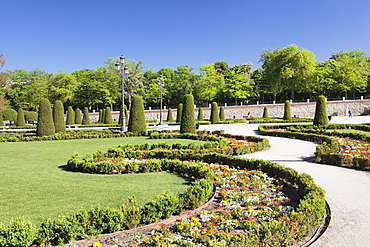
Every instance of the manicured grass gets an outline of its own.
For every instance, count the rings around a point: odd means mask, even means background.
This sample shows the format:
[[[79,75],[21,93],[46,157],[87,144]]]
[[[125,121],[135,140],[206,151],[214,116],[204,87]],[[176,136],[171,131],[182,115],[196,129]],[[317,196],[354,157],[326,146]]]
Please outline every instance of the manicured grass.
[[[124,138],[96,139],[81,140],[30,142],[0,143],[0,206],[0,222],[7,222],[12,218],[23,216],[38,224],[42,218],[47,217],[55,218],[61,214],[70,213],[82,208],[89,209],[97,205],[106,206],[118,206],[129,196],[135,195],[138,204],[142,205],[151,199],[157,194],[167,190],[174,191],[184,191],[189,181],[174,174],[170,174],[165,172],[140,174],[106,175],[75,173],[61,169],[66,163],[69,156],[75,152],[82,154],[90,154],[100,149],[104,152],[113,145],[129,143],[134,144],[148,142],[152,143],[165,141],[171,143],[175,142],[190,143],[203,143],[199,141],[178,139],[170,140],[150,140],[145,137],[128,137]]]

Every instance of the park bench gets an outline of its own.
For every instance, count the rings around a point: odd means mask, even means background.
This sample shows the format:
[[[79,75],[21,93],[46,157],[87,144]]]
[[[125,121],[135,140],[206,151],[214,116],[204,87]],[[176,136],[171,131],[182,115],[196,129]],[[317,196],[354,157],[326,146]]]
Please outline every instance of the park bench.
[[[73,125],[66,125],[66,128],[77,128],[81,125],[80,124],[77,124]]]

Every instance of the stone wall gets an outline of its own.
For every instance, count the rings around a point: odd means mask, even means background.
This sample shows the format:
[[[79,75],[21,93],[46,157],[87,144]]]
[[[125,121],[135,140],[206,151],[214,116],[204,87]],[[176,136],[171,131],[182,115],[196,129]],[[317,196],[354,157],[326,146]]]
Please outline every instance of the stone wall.
[[[225,108],[225,118],[243,118],[248,116],[253,117],[262,117],[264,107],[268,108],[269,117],[283,117],[284,111],[284,104],[261,104],[257,105],[231,106]],[[343,116],[348,115],[348,111],[352,110],[353,115],[365,115],[370,114],[370,100],[347,100],[345,101],[335,101],[327,102],[327,111],[329,116]],[[298,117],[314,117],[315,111],[316,103],[291,103],[291,112],[292,116],[296,115]],[[146,110],[145,112],[147,120],[155,120],[159,121],[160,115],[160,110]],[[205,107],[203,110],[204,118],[209,118],[211,108]],[[99,113],[90,113],[91,121],[98,121],[98,117]],[[119,112],[117,111],[112,112],[113,119],[118,120]],[[167,110],[162,110],[163,121],[167,119]],[[173,117],[176,119],[177,110],[173,108]],[[195,118],[198,118],[198,110],[196,107],[195,112]]]

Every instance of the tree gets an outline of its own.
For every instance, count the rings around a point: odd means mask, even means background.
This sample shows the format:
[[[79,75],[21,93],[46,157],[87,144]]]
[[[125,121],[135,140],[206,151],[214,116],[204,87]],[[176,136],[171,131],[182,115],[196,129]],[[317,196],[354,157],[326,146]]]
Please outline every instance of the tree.
[[[195,93],[198,94],[201,89],[198,82],[199,82],[199,77],[196,73],[192,72],[193,68],[192,68],[187,65],[180,65],[175,72],[174,83],[173,87],[171,92],[176,92],[173,99],[175,103],[178,103],[183,102],[183,97],[178,97],[179,95],[183,95]]]
[[[49,99],[51,102],[55,102],[57,100],[61,100],[63,104],[64,103],[70,103],[72,100],[74,93],[77,89],[79,85],[77,81],[75,76],[67,73],[65,72],[60,72],[52,75],[50,79],[50,85],[48,89],[49,93]]]
[[[318,126],[328,125],[328,117],[326,107],[326,101],[325,97],[321,95],[321,96],[318,97],[316,104],[315,114],[313,122],[313,125]]]
[[[0,53],[0,89],[4,87],[4,88],[9,86],[7,80],[8,78],[7,73],[3,72],[2,69],[5,64],[5,59],[3,55],[3,54]],[[0,94],[0,111],[4,110],[6,105],[6,102],[4,98],[3,94]]]
[[[38,117],[38,113],[33,111],[24,111],[25,115],[25,119],[27,123],[31,123],[33,124],[37,121]]]
[[[198,121],[204,121],[204,119],[203,108],[199,108],[198,111]]]
[[[223,88],[221,89],[222,95],[223,97],[230,98],[234,98],[235,102],[235,104],[238,104],[238,99],[244,99],[244,100],[251,96],[253,87],[253,82],[250,74],[245,74],[240,71],[236,69],[229,69],[229,71],[225,76],[225,84]]]
[[[217,102],[212,102],[211,105],[211,111],[210,120],[212,124],[219,123],[220,121],[218,110],[218,106]]]
[[[263,116],[263,118],[266,118],[264,119],[268,118],[268,108],[266,107],[264,107]]]
[[[61,100],[56,100],[54,104],[53,111],[53,120],[56,134],[57,133],[65,133],[66,131],[66,123],[64,117],[64,109],[63,104]]]
[[[200,66],[200,77],[201,87],[202,89],[200,95],[199,93],[200,98],[207,101],[208,104],[212,99],[213,101],[216,96],[218,88],[223,86],[224,82],[224,79],[222,74],[218,73],[214,65],[215,64],[204,64]]]
[[[0,126],[5,126],[4,121],[3,123],[3,118],[2,111],[0,111]]]
[[[291,113],[290,101],[288,100],[285,101],[284,110],[284,114],[283,119],[287,121],[291,121],[292,120]]]
[[[104,123],[107,124],[113,124],[113,120],[110,107],[106,107],[105,110],[104,119]]]
[[[39,110],[38,115],[37,132],[37,136],[47,136],[54,135],[55,133],[55,129],[53,121],[52,112],[51,106],[49,100],[44,98],[40,100],[40,104],[38,108]]]
[[[89,113],[88,107],[84,107],[83,112],[82,126],[83,125],[90,125],[91,123]]]
[[[73,109],[72,106],[68,106],[67,111],[66,121],[66,125],[74,125],[75,123],[75,114]]]
[[[144,104],[142,98],[139,96],[134,96],[132,100],[132,103],[130,112],[130,116],[128,124],[128,130],[129,132],[133,132],[135,134],[140,134],[144,132],[146,132],[146,122],[144,108]]]
[[[22,108],[19,108],[17,113],[17,117],[16,126],[19,127],[24,127],[26,125],[25,120],[24,112]]]
[[[221,105],[219,115],[220,121],[221,121],[225,120],[225,116],[224,107],[222,106]]]
[[[183,103],[179,103],[178,106],[177,111],[176,122],[179,123],[181,122],[182,116],[183,107]]]
[[[82,120],[81,111],[79,108],[76,108],[75,113],[75,124],[82,124]]]
[[[226,74],[228,71],[228,63],[223,61],[217,61],[219,62],[215,62],[214,64],[215,70],[216,68],[217,73],[222,74]]]
[[[3,120],[8,120],[12,125],[12,122],[16,122],[17,120],[17,113],[14,109],[10,108],[6,108],[8,109],[3,110],[2,114],[3,116]]]
[[[172,108],[170,108],[168,109],[167,120],[168,122],[172,122],[174,120],[173,117]]]
[[[196,133],[196,128],[194,116],[194,100],[193,95],[189,94],[188,94],[184,96],[183,110],[182,115],[180,130],[180,133]]]

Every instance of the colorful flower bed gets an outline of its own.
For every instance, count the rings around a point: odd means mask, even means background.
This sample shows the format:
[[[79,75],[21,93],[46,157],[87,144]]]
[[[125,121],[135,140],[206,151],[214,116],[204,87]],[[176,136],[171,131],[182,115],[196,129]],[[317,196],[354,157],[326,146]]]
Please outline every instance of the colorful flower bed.
[[[288,204],[290,199],[284,196],[282,190],[286,180],[269,177],[263,172],[259,170],[249,171],[245,170],[231,169],[227,165],[211,164],[205,164],[215,172],[215,182],[220,188],[219,196],[220,200],[218,207],[211,211],[206,211],[188,218],[180,218],[170,227],[163,226],[159,231],[154,232],[150,235],[146,236],[141,236],[137,241],[137,246],[212,246],[218,243],[225,244],[229,244],[234,234],[255,234],[265,222],[275,221],[285,214],[289,213],[294,208]]]
[[[341,147],[341,149],[340,153],[346,155],[353,157],[369,157],[370,153],[370,142],[351,138],[339,138],[339,143]]]

